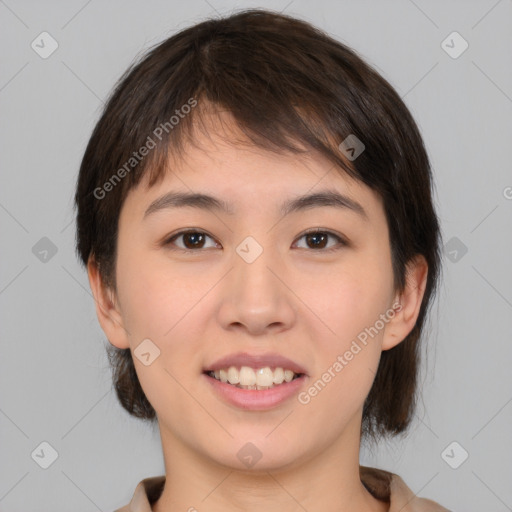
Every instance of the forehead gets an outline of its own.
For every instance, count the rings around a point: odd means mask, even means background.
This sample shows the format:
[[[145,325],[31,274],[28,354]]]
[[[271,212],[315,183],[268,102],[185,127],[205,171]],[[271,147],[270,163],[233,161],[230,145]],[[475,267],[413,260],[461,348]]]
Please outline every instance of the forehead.
[[[217,113],[211,117],[201,121],[201,129],[194,129],[190,141],[185,143],[179,157],[171,151],[161,180],[149,187],[148,172],[137,188],[131,190],[125,202],[139,210],[139,217],[144,217],[147,210],[164,194],[171,191],[219,198],[225,212],[240,213],[244,210],[267,208],[273,209],[279,203],[281,215],[288,199],[328,191],[340,193],[349,202],[364,204],[364,211],[374,215],[382,214],[382,202],[380,197],[363,183],[352,178],[342,169],[319,152],[302,148],[305,152],[295,153],[286,150],[272,151],[257,146],[244,135],[228,113]]]

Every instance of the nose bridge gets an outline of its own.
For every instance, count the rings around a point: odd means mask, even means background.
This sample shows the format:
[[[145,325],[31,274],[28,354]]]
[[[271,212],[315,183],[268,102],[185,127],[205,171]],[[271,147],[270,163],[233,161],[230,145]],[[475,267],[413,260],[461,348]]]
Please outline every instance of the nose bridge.
[[[271,325],[288,325],[293,319],[293,309],[287,289],[276,275],[281,274],[281,264],[277,251],[272,247],[266,247],[253,236],[247,236],[235,249],[236,253],[233,258],[233,268],[228,277],[228,289],[221,308],[221,320],[225,327],[234,323],[243,325],[253,334],[264,331]],[[271,237],[261,237],[267,240]]]
[[[236,248],[234,275],[236,282],[235,292],[240,299],[252,301],[254,307],[259,308],[258,303],[268,306],[271,301],[275,301],[277,297],[282,291],[280,289],[281,283],[279,283],[271,269],[276,272],[275,268],[280,267],[276,250],[264,241],[261,244],[254,236],[247,236]],[[264,238],[268,241],[269,237]]]

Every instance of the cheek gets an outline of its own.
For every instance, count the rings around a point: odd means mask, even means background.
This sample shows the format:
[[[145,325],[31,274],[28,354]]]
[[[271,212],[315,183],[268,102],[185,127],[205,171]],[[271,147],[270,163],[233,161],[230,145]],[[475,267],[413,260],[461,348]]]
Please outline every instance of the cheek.
[[[168,293],[164,294],[165,287],[161,280],[156,279],[155,275],[149,268],[139,267],[139,269],[128,274],[119,271],[119,293],[123,314],[123,319],[133,341],[136,342],[138,338],[145,338],[158,339],[173,326],[174,313],[178,304],[177,299],[174,304]]]
[[[340,425],[362,405],[372,385],[378,367],[381,351],[381,342],[385,327],[385,323],[381,321],[381,315],[386,313],[392,288],[391,267],[386,268],[377,260],[360,258],[339,271],[330,274],[330,278],[324,286],[313,288],[313,282],[309,283],[311,292],[309,296],[322,320],[319,324],[315,350],[319,358],[318,373],[311,378],[303,402],[311,401],[311,408],[318,412],[325,410],[330,410],[335,424]]]
[[[324,336],[324,340],[331,340],[328,344],[340,351],[349,346],[352,340],[375,324],[381,314],[385,313],[388,307],[391,288],[390,270],[385,271],[380,265],[376,265],[369,262],[360,261],[329,274],[329,278],[320,285],[313,280],[305,286],[312,309],[318,314],[320,326],[323,332],[329,332],[330,336]]]
[[[162,341],[169,338],[173,332],[179,328],[180,322],[186,321],[186,317],[195,307],[209,288],[208,284],[194,275],[186,276],[176,268],[172,269],[170,265],[162,264],[162,258],[151,260],[151,254],[141,251],[130,251],[130,257],[119,258],[117,265],[118,289],[125,323],[134,341],[142,336]]]
[[[386,311],[387,288],[377,283],[348,273],[343,280],[330,283],[328,291],[328,299],[323,302],[323,320],[335,334],[323,335],[316,338],[315,348],[318,358],[317,372],[310,379],[301,402],[312,414],[308,420],[320,428],[325,419],[324,415],[328,414],[334,431],[342,427],[362,405],[371,388],[379,363],[381,351],[381,341],[384,331],[379,320],[381,314]],[[326,331],[322,324],[322,332]]]
[[[158,413],[169,410],[178,415],[194,418],[196,413],[200,417],[200,411],[190,410],[190,397],[184,390],[181,384],[187,382],[186,389],[192,389],[196,385],[195,372],[200,373],[200,366],[195,358],[199,352],[199,343],[202,338],[199,318],[207,313],[201,298],[211,289],[212,284],[193,275],[187,276],[175,269],[170,272],[170,266],[150,260],[147,254],[138,254],[134,251],[129,257],[118,261],[118,286],[123,319],[129,332],[131,349],[135,352],[142,340],[149,339],[156,345],[160,352],[151,364],[147,366],[138,361],[134,352],[134,361],[138,377],[145,394]]]

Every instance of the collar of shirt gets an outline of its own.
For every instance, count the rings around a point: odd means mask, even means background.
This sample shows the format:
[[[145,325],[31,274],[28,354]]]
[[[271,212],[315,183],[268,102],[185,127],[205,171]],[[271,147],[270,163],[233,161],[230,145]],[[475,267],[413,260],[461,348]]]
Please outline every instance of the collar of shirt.
[[[364,466],[360,466],[360,475],[362,483],[374,497],[389,504],[389,512],[451,512],[434,501],[416,496],[399,475],[383,470]],[[152,512],[151,506],[160,496],[163,490],[166,476],[156,476],[144,479],[138,483],[131,500],[127,505],[113,512]]]

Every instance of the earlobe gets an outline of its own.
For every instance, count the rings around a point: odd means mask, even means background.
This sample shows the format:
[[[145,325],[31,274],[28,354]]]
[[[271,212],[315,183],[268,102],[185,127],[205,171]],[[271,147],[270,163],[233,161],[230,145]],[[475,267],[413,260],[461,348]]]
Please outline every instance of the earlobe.
[[[419,314],[427,282],[428,269],[428,265],[423,255],[419,254],[407,264],[405,288],[402,293],[396,295],[393,305],[395,312],[393,317],[386,326],[383,338],[382,346],[382,350],[389,350],[404,340],[414,327]]]
[[[122,349],[129,348],[129,344],[128,333],[124,326],[122,316],[116,301],[115,294],[112,289],[106,286],[103,281],[96,261],[91,257],[88,262],[87,268],[89,281],[91,289],[95,302],[96,313],[101,327],[110,343],[118,348]]]

